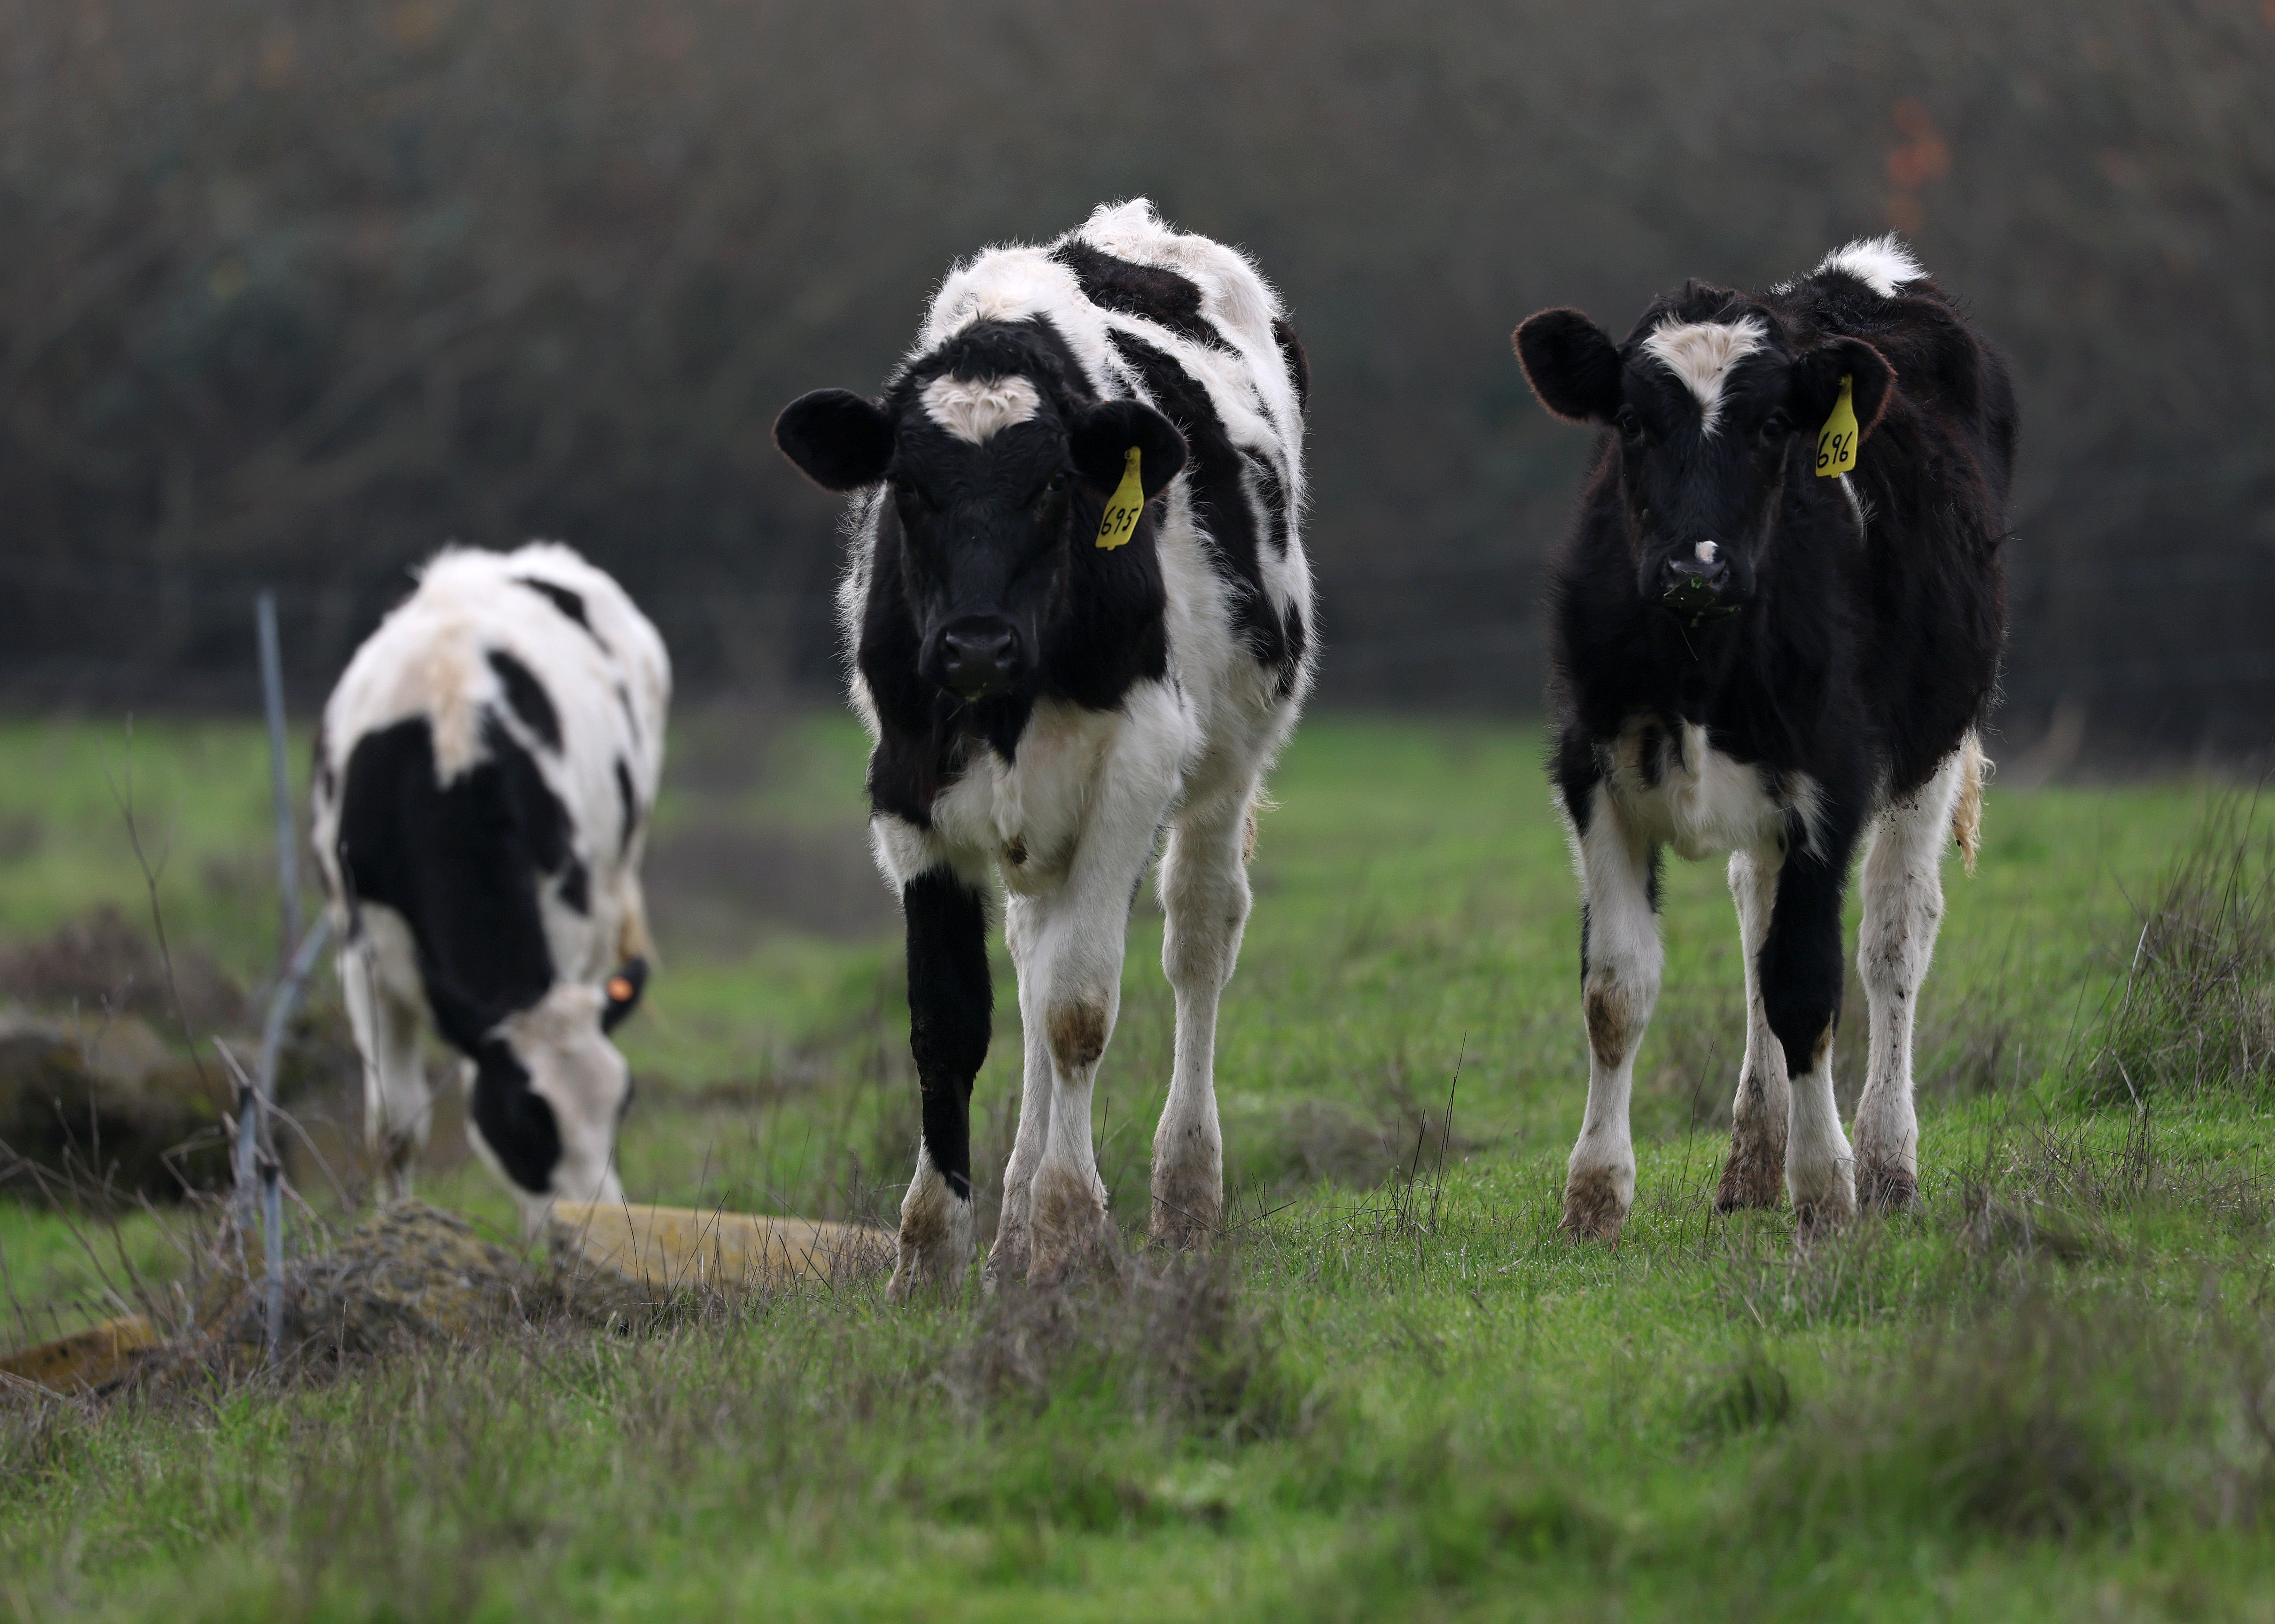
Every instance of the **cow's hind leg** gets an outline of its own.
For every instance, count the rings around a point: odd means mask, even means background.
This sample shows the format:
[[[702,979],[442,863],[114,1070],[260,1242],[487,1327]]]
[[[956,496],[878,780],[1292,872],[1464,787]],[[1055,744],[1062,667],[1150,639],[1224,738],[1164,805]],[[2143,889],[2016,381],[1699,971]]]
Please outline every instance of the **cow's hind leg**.
[[[903,885],[911,1051],[920,1086],[922,1135],[917,1167],[901,1207],[898,1262],[887,1292],[890,1301],[903,1301],[922,1285],[953,1293],[959,1288],[971,1253],[973,1231],[969,1123],[971,1091],[989,1046],[992,1016],[992,986],[986,951],[986,910],[983,894],[944,864],[918,872]]]
[[[380,950],[369,933],[374,924],[367,911],[364,930],[339,951],[336,965],[352,1033],[364,1066],[366,1141],[378,1160],[389,1197],[400,1197],[408,1192],[411,1165],[427,1140],[434,1098],[420,1052],[421,1011],[391,987],[383,975]]]
[[[1169,834],[1159,888],[1166,918],[1162,963],[1173,990],[1175,1008],[1175,1059],[1170,1088],[1153,1144],[1151,1231],[1153,1241],[1182,1248],[1206,1245],[1221,1228],[1223,1197],[1222,1141],[1213,1081],[1213,1048],[1221,994],[1233,972],[1251,900],[1245,858],[1252,816],[1253,783],[1243,782],[1198,805],[1181,809]]]
[[[1728,865],[1728,879],[1740,924],[1747,1017],[1745,1050],[1734,1105],[1730,1152],[1715,1199],[1718,1212],[1775,1207],[1782,1198],[1790,1085],[1782,1047],[1770,1028],[1764,1004],[1757,962],[1772,919],[1781,857],[1774,850],[1735,852]]]
[[[1928,968],[1943,911],[1940,862],[1962,775],[1961,754],[1955,752],[1917,793],[1886,808],[1877,820],[1862,869],[1863,915],[1857,963],[1868,1000],[1870,1027],[1867,1078],[1856,1111],[1856,1150],[1859,1202],[1868,1208],[1899,1210],[1912,1204],[1917,1190],[1917,1128],[1913,1095],[1912,1053],[1918,993]]]
[[[1613,1239],[1619,1235],[1634,1198],[1636,1166],[1629,1120],[1633,1065],[1659,991],[1663,958],[1656,914],[1656,850],[1629,827],[1609,795],[1599,788],[1589,792],[1589,815],[1576,833],[1583,888],[1583,1007],[1590,1058],[1588,1099],[1583,1129],[1569,1158],[1561,1228],[1576,1238]]]

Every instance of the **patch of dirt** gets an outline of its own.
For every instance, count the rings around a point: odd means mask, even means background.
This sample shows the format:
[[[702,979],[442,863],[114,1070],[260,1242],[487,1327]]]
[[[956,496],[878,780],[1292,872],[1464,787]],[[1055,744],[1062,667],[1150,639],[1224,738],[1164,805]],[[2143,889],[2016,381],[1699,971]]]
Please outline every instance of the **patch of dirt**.
[[[650,846],[643,872],[651,917],[668,949],[675,944],[717,952],[743,951],[770,928],[789,928],[844,940],[867,939],[890,930],[896,916],[892,900],[878,875],[867,845],[857,831],[819,833],[751,827],[723,821],[699,821],[659,834]]]
[[[177,1018],[163,959],[149,933],[130,921],[116,905],[106,904],[38,940],[0,947],[0,996],[35,1006],[130,1014],[173,1026]],[[231,1027],[241,1022],[246,1013],[246,993],[214,959],[192,946],[170,943],[174,986],[179,993],[182,1014],[195,1031]]]

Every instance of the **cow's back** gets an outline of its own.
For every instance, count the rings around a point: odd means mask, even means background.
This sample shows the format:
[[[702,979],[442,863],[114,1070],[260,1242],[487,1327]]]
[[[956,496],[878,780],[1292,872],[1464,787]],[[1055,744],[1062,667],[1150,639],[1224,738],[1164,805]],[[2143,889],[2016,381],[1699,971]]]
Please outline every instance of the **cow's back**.
[[[1094,397],[1143,399],[1170,419],[1188,441],[1189,465],[1162,496],[1159,530],[1172,660],[1186,689],[1205,706],[1215,699],[1275,704],[1301,695],[1311,677],[1312,585],[1299,533],[1305,488],[1302,448],[1308,366],[1277,294],[1243,253],[1205,237],[1171,230],[1144,199],[1099,208],[1084,224],[1047,245],[991,247],[950,272],[931,304],[910,362],[917,362],[979,321],[1046,321],[1064,342]],[[848,601],[866,593],[865,562],[857,558]],[[871,503],[863,527],[874,525],[879,510]]]
[[[446,1036],[465,1047],[506,1015],[533,1004],[558,978],[593,980],[606,973],[639,903],[635,866],[661,759],[662,714],[669,680],[660,639],[612,581],[563,548],[536,547],[509,555],[453,549],[424,570],[419,586],[360,647],[327,703],[320,748],[314,835],[328,885],[351,919],[374,903],[398,913],[411,931],[428,1002]]]
[[[1820,272],[1768,296],[1804,344],[1834,335],[1862,338],[1881,351],[1894,374],[1887,405],[1846,480],[1867,520],[1853,611],[1860,638],[1859,682],[1886,761],[1889,792],[1901,797],[1924,783],[1968,731],[1980,722],[1993,696],[2005,638],[2004,543],[2018,423],[2013,388],[2003,361],[1943,291],[1922,276],[1886,295],[1855,276]]]

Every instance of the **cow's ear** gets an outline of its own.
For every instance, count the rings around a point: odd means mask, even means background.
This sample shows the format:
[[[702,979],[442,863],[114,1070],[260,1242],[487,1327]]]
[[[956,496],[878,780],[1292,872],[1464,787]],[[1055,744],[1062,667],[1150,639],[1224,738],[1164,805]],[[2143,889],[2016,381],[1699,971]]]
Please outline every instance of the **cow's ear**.
[[[1804,434],[1818,433],[1837,405],[1841,378],[1851,378],[1851,405],[1859,425],[1858,445],[1869,438],[1885,412],[1894,379],[1893,369],[1878,349],[1860,338],[1843,336],[1831,339],[1803,353],[1794,362],[1789,376],[1789,412]]]
[[[1188,456],[1185,442],[1175,426],[1160,413],[1138,400],[1119,399],[1102,402],[1081,410],[1074,418],[1069,434],[1073,463],[1085,481],[1102,494],[1112,495],[1122,478],[1127,451],[1134,446],[1140,451],[1140,477],[1145,498],[1152,499],[1183,470]]]
[[[775,441],[782,451],[813,481],[832,492],[847,492],[873,485],[883,479],[894,449],[891,420],[879,404],[843,389],[824,389],[804,395],[782,412],[774,427]]]
[[[1621,405],[1621,367],[1618,350],[1607,333],[1576,309],[1559,308],[1539,312],[1523,321],[1513,336],[1513,346],[1530,384],[1543,405],[1554,415],[1575,422],[1608,424]]]

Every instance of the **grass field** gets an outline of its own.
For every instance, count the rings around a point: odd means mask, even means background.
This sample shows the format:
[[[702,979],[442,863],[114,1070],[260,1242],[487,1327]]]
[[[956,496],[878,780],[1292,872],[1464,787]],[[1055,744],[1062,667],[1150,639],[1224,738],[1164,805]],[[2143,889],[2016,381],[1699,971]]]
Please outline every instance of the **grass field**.
[[[1718,866],[1669,869],[1667,987],[1638,1069],[1639,1201],[1617,1248],[1575,1248],[1556,1232],[1562,1163],[1583,1097],[1575,891],[1531,733],[1515,728],[1320,719],[1289,752],[1261,836],[1255,915],[1220,1036],[1219,1078],[1239,1223],[1212,1267],[1142,1266],[1127,1293],[888,1309],[873,1287],[701,1306],[639,1337],[534,1330],[493,1346],[399,1358],[329,1383],[98,1406],[0,1397],[0,1605],[24,1619],[903,1618],[2275,1619],[2275,1309],[2269,1269],[2271,977],[2265,852],[2236,798],[2202,784],[1992,792],[1980,873],[1948,872],[1950,912],[1922,1012],[1923,1211],[1796,1247],[1789,1214],[1710,1215],[1742,1039],[1735,925]],[[621,1148],[633,1197],[858,1217],[893,1211],[915,1126],[889,905],[860,865],[858,736],[836,720],[706,714],[681,725],[654,857],[664,966],[625,1042],[641,1086]],[[132,796],[171,939],[244,982],[275,952],[262,752],[250,729],[171,723],[136,730]],[[0,940],[35,940],[105,903],[147,921],[147,887],[124,835],[125,729],[63,721],[0,727]],[[1097,1125],[1117,1218],[1142,1230],[1149,1139],[1168,1074],[1169,1007],[1150,903],[1133,922],[1122,1017],[1100,1078]],[[106,1277],[59,1215],[0,1202],[0,1257],[16,1306],[57,1318],[102,1312]],[[1007,967],[999,963],[998,1039],[975,1099],[983,1175],[1009,1150],[1017,1054]],[[441,1134],[420,1191],[504,1230],[509,1205]],[[147,1278],[165,1277],[170,1218],[122,1220],[115,1242]],[[327,1219],[351,1218],[359,1182],[300,1169],[305,1193]],[[1860,1078],[1861,997],[1841,1037],[1844,1103]]]

